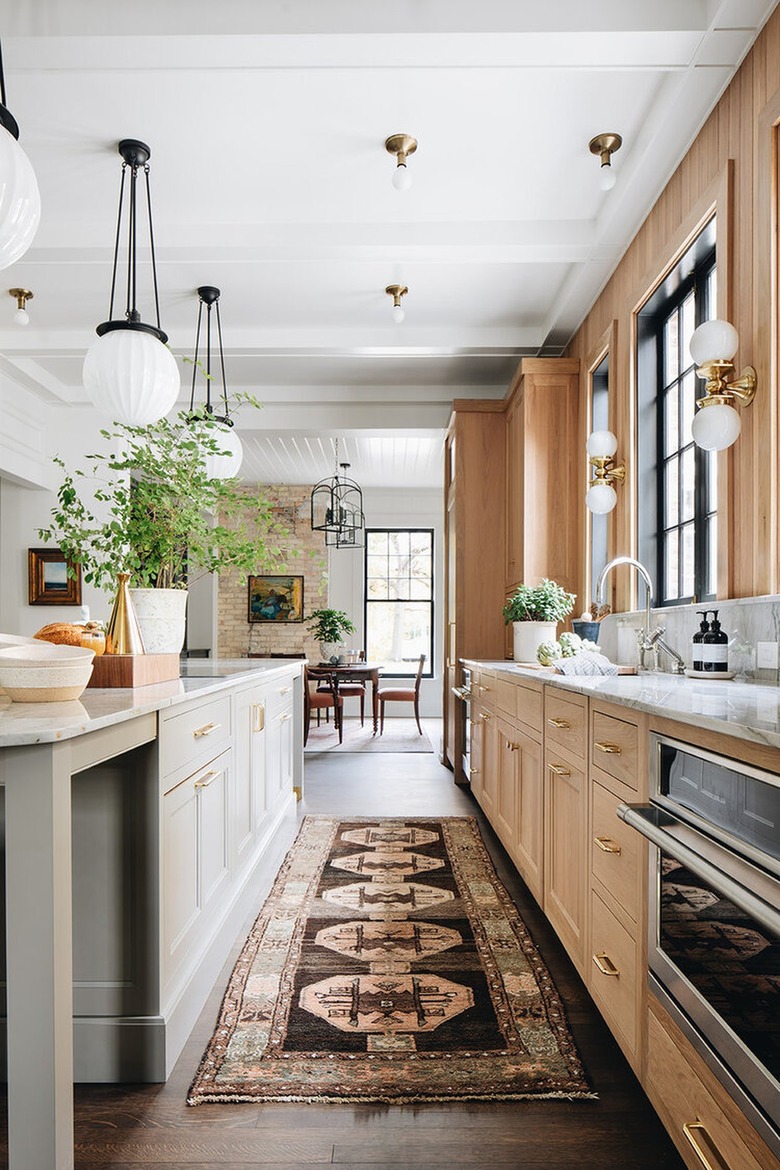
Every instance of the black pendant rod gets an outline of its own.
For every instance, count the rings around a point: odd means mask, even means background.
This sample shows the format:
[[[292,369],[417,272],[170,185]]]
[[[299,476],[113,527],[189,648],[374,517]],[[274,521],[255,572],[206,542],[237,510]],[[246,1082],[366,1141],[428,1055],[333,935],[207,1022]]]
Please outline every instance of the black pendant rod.
[[[221,317],[218,299],[215,304],[218,336],[220,364],[221,368],[222,388],[222,395],[224,406],[224,415],[225,421],[232,425],[229,413],[228,399],[226,381],[224,358],[223,342],[221,324]]]
[[[118,262],[118,257],[121,233],[122,211],[125,185],[126,163],[123,163],[121,176],[119,200],[112,273],[112,278],[109,309],[108,316],[109,321],[113,320],[113,312]]]
[[[202,318],[203,304],[203,300],[199,298],[199,306],[193,367],[190,406],[190,413],[194,412],[195,403],[196,379],[197,375],[199,351],[199,344]]]
[[[153,283],[157,326],[158,330],[160,327],[160,312],[156,263],[156,252],[155,248],[152,209],[150,191],[150,170],[147,162],[144,168],[145,172],[149,229]]]

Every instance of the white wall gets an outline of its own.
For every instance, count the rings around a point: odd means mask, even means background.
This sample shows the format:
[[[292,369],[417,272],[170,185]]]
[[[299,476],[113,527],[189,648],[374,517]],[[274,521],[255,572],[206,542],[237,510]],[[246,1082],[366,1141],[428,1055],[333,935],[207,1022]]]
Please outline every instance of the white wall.
[[[443,490],[385,489],[363,489],[363,504],[367,527],[433,528],[434,532],[434,647],[433,678],[423,680],[421,687],[421,714],[427,717],[441,717],[442,711],[443,619]],[[364,571],[364,549],[346,550],[331,549],[329,559],[329,581],[328,602],[331,607],[343,610],[355,623],[358,632],[346,644],[355,648],[362,648],[364,644],[364,610],[363,593]],[[406,718],[412,714],[412,708],[399,704],[397,710],[389,704],[386,713]]]

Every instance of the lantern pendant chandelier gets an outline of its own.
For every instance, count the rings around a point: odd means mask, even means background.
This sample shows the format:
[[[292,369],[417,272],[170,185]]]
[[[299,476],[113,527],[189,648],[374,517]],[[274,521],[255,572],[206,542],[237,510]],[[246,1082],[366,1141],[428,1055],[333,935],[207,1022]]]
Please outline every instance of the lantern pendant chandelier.
[[[158,421],[172,409],[179,395],[180,377],[176,361],[166,344],[168,337],[161,329],[149,181],[150,148],[139,140],[126,139],[119,142],[118,150],[123,159],[108,320],[97,326],[98,339],[86,353],[83,370],[84,386],[93,403],[112,420],[134,426],[146,426]],[[139,170],[144,170],[152,278],[157,325],[144,324],[137,306],[136,256],[138,233],[137,224],[136,191]],[[114,302],[122,227],[122,217],[126,175],[129,168],[130,178],[128,208],[126,301],[124,319],[114,319]]]
[[[326,546],[341,548],[354,548],[363,547],[365,522],[362,503],[362,491],[356,482],[347,475],[350,464],[338,461],[338,438],[335,442],[336,468],[333,477],[321,481],[313,488],[311,496],[311,528],[315,531],[324,531]],[[339,477],[339,466],[344,474]]]
[[[196,402],[196,385],[199,368],[203,373],[206,386],[204,413],[213,424],[214,438],[220,449],[220,453],[208,453],[205,458],[207,472],[212,479],[226,479],[236,476],[241,465],[243,452],[240,440],[234,429],[234,423],[231,419],[226,384],[220,309],[219,305],[220,289],[213,286],[200,286],[197,290],[199,301],[190,404],[190,413],[197,417]],[[211,397],[212,373],[212,351],[211,346],[212,312],[215,314],[219,357],[219,375],[221,379],[221,413],[216,415]],[[205,366],[199,359],[201,331],[204,304],[206,308],[206,343]]]
[[[16,120],[6,106],[6,94],[2,55],[0,50],[0,173],[2,180],[0,187],[0,270],[9,267],[28,250],[35,235],[40,219],[40,196],[35,173],[27,156],[19,144],[19,128]]]

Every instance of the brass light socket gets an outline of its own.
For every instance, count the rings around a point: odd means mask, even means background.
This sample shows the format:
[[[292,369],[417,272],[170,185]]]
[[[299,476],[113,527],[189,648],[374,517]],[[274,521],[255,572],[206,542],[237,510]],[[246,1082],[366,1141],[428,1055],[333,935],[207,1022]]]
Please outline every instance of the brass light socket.
[[[398,165],[404,165],[407,157],[416,151],[418,144],[415,138],[407,134],[399,133],[389,136],[385,141],[385,149],[390,153],[396,156]]]
[[[622,143],[622,136],[614,132],[609,132],[596,135],[589,143],[589,149],[591,153],[600,156],[601,166],[611,165],[611,155],[621,147]]]
[[[13,288],[8,290],[10,296],[14,297],[17,301],[17,308],[23,311],[26,307],[26,302],[34,298],[33,292],[27,289],[21,288]]]
[[[408,286],[397,284],[392,284],[386,287],[385,292],[393,297],[393,302],[394,306],[399,306],[401,303],[401,298],[408,293]]]

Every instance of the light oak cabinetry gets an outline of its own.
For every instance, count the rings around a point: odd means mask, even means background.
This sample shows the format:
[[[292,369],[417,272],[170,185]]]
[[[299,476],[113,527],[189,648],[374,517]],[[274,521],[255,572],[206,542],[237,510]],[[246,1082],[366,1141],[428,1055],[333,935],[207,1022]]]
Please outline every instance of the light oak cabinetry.
[[[586,845],[588,803],[587,794],[587,699],[575,694],[568,694],[546,686],[544,700],[545,730],[545,767],[544,820],[545,826],[544,909],[576,966],[582,973],[584,961],[588,851]]]

